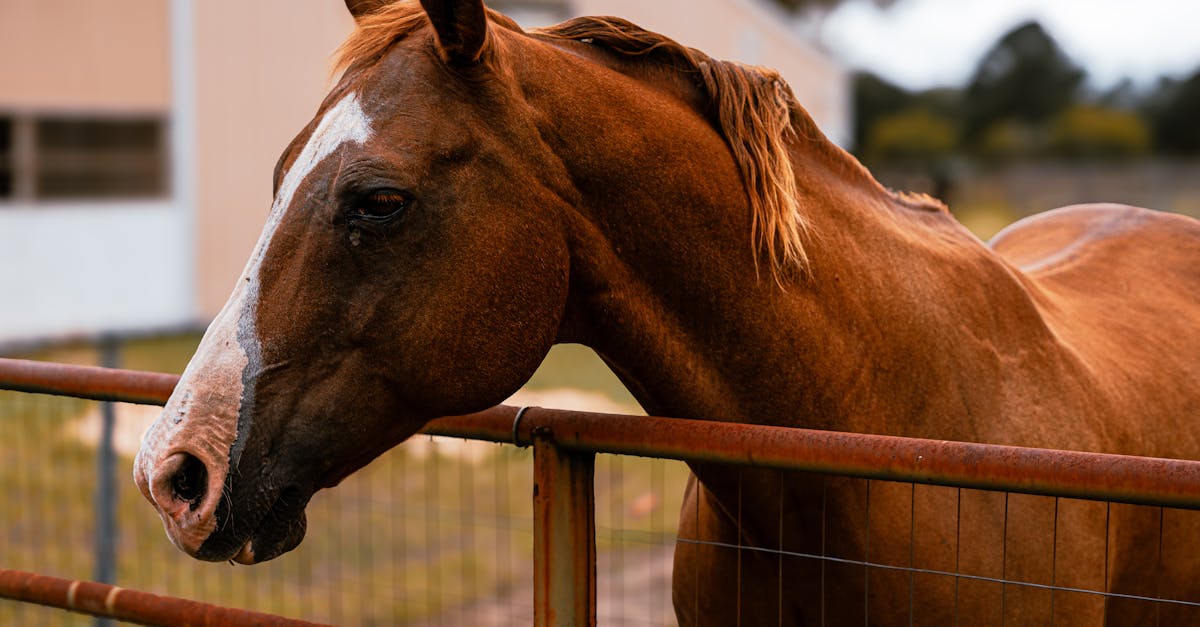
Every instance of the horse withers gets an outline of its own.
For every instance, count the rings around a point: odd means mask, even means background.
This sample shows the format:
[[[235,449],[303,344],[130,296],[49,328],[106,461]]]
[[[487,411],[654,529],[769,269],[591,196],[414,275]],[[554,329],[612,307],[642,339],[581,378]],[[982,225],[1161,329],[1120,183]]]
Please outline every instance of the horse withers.
[[[603,358],[651,414],[895,435],[1184,458],[1200,457],[1194,420],[1200,404],[1200,223],[1187,218],[1116,205],[1071,206],[1020,222],[986,245],[972,236],[935,199],[892,193],[823,136],[775,72],[717,60],[618,18],[581,18],[529,33],[477,0],[367,1],[347,1],[358,26],[340,52],[341,79],[280,159],[268,223],[226,306],[212,324],[135,462],[135,482],[159,511],[171,540],[195,558],[255,563],[277,557],[302,541],[307,501],[439,416],[479,411],[504,399],[525,382],[555,342],[585,343]],[[1155,612],[1178,622],[1187,608],[1130,599],[989,586],[976,579],[931,584],[843,562],[822,565],[801,555],[825,550],[851,561],[940,553],[987,572],[1051,572],[1058,583],[1092,579],[1099,590],[1200,601],[1200,562],[1187,550],[1158,550],[1167,535],[1189,548],[1200,540],[1196,519],[1114,506],[1097,526],[1066,501],[1055,512],[1049,551],[977,551],[983,528],[1023,534],[1046,507],[1023,500],[921,492],[911,488],[695,464],[681,515],[673,593],[680,624],[881,624],[949,621],[1077,624],[1136,623]],[[915,521],[918,499],[934,512]]]

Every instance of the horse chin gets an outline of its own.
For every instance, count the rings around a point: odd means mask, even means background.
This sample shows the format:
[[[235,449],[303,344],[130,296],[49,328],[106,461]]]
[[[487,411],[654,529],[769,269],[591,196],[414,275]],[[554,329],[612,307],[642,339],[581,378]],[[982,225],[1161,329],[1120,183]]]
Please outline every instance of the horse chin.
[[[232,562],[245,565],[251,565],[271,560],[297,547],[304,538],[306,526],[305,516],[302,512],[292,523],[284,527],[280,533],[280,528],[261,529],[253,535],[231,559]]]
[[[227,560],[237,563],[247,565],[264,562],[275,558],[297,547],[304,538],[307,526],[306,515],[304,510],[310,497],[303,496],[297,489],[285,489],[243,543],[233,545],[221,554],[213,554],[201,558],[223,561]]]
[[[261,526],[230,560],[240,564],[249,565],[268,561],[286,553],[297,547],[304,538],[306,530],[306,516],[302,510],[298,515],[290,520],[268,526]]]

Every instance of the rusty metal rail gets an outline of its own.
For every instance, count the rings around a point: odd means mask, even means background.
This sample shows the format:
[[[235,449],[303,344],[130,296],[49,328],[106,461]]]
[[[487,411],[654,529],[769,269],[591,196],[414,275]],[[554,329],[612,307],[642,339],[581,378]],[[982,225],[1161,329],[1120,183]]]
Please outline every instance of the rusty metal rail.
[[[618,415],[536,408],[526,412],[515,435],[513,429],[516,407],[500,406],[474,414],[437,419],[422,432],[427,434],[530,445],[539,434],[563,449],[584,452],[613,453],[701,462],[726,463],[888,480],[1193,509],[1200,509],[1200,461],[1179,460],[775,427],[671,418]],[[147,404],[164,404],[178,379],[175,375],[0,359],[0,388]]]
[[[180,377],[175,375],[13,359],[0,358],[0,389],[67,396],[94,400],[156,405],[164,405]]]
[[[145,625],[169,627],[185,625],[200,627],[238,625],[269,627],[296,627],[318,625],[314,623],[245,610],[241,610],[121,588],[99,583],[69,580],[13,570],[0,569],[0,597]]]
[[[622,454],[700,462],[721,463],[886,480],[1192,509],[1200,509],[1200,462],[1193,461],[971,443],[679,419],[669,419],[534,408],[526,413],[519,426],[518,444],[525,445],[541,434],[565,450]],[[434,420],[425,433],[512,443],[511,424],[517,408],[499,406],[477,414]]]

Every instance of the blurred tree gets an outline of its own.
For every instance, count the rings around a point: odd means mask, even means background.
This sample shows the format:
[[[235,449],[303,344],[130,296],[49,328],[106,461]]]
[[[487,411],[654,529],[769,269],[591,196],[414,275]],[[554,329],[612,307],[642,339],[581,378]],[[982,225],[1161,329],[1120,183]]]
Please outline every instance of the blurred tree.
[[[865,151],[874,125],[881,119],[915,109],[920,109],[943,120],[958,124],[960,115],[961,90],[953,88],[939,88],[916,92],[910,92],[870,72],[857,72],[853,79],[853,101],[854,151],[859,152]]]
[[[1085,73],[1067,57],[1043,27],[1036,22],[1027,22],[1004,35],[981,60],[964,93],[963,102],[963,135],[968,142],[977,142],[991,125],[1010,119],[1033,127],[1046,122],[1074,102]]]
[[[870,127],[863,153],[868,160],[881,163],[929,166],[947,158],[952,154],[958,143],[958,132],[954,123],[924,107],[915,107],[904,111],[879,118]]]
[[[1081,105],[1071,106],[1057,117],[1050,128],[1048,147],[1054,155],[1070,159],[1125,159],[1143,155],[1150,149],[1150,131],[1140,117],[1134,113],[1095,105]]]
[[[1194,75],[1183,81],[1162,80],[1156,93],[1151,96],[1146,107],[1146,114],[1150,121],[1156,148],[1164,152],[1174,154],[1200,154],[1200,126],[1197,122],[1197,117],[1200,112],[1200,70]]]
[[[876,121],[883,117],[896,114],[911,107],[914,99],[911,93],[870,72],[860,72],[855,74],[853,81],[853,112],[854,146],[856,151],[863,151],[872,128]]]
[[[1125,77],[1110,88],[1102,92],[1094,99],[1096,103],[1104,107],[1122,110],[1134,110],[1140,105],[1144,95],[1139,91],[1131,78]]]

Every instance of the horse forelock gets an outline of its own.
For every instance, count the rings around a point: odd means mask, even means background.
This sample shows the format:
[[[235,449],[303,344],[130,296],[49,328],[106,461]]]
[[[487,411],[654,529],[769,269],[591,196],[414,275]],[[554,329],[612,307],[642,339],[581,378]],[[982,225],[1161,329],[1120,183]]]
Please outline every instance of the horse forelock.
[[[370,65],[377,61],[396,43],[408,37],[425,25],[430,23],[427,14],[416,0],[400,0],[380,6],[370,13],[356,18],[355,29],[335,53],[334,72],[342,72],[356,67]],[[489,21],[520,33],[520,27],[510,19],[491,9],[487,9]]]
[[[369,64],[376,61],[397,41],[406,37],[422,26],[429,23],[427,16],[417,2],[396,2],[381,7],[370,13],[356,18],[354,31],[340,46],[334,56],[334,71],[345,71],[356,66]]]

